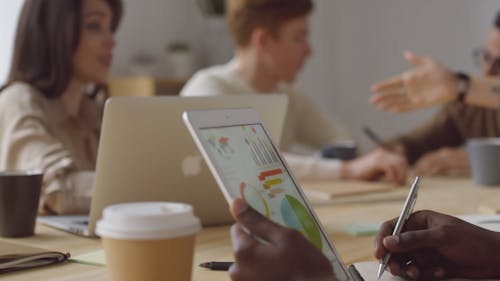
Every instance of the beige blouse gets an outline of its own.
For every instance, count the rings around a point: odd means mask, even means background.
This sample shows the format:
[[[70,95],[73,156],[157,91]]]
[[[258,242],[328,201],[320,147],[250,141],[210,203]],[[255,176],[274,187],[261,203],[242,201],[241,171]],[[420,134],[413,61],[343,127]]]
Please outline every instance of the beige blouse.
[[[300,179],[339,179],[341,162],[337,160],[320,159],[312,156],[313,151],[320,149],[323,145],[338,141],[350,140],[349,132],[341,125],[327,116],[305,95],[295,90],[290,85],[283,84],[279,85],[279,92],[288,95],[289,104],[282,139],[280,144],[287,162],[291,167],[296,177]],[[234,60],[227,64],[215,66],[197,72],[181,92],[181,96],[201,96],[224,95],[253,94],[257,92],[252,86],[243,79],[237,70]]]
[[[0,170],[23,170],[42,169],[44,173],[40,209],[41,213],[88,213],[94,181],[94,174],[98,143],[98,137],[102,105],[87,97],[83,98],[82,104],[78,117],[73,117],[68,114],[60,98],[48,99],[39,91],[28,84],[18,82],[11,85],[0,93]]]

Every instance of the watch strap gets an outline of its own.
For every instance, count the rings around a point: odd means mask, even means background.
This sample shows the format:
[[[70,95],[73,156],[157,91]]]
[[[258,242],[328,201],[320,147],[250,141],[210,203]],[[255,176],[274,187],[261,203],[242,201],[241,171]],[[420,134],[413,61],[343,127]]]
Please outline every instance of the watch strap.
[[[465,97],[469,89],[470,85],[470,76],[467,74],[463,72],[457,72],[456,71],[455,76],[458,81],[458,90],[457,101],[463,103],[465,102]]]

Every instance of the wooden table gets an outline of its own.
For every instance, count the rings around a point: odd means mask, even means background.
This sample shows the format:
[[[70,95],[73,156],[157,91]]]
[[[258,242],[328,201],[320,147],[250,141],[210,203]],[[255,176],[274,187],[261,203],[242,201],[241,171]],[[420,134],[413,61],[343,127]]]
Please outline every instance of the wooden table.
[[[317,203],[314,207],[335,246],[346,264],[362,261],[373,260],[372,252],[373,248],[373,236],[355,237],[345,233],[341,229],[342,225],[354,223],[380,222],[398,215],[402,207],[404,198],[407,193],[408,189],[400,188],[367,200],[365,195],[352,197],[347,200]],[[429,178],[422,181],[418,201],[414,210],[430,209],[456,215],[477,213],[480,202],[495,197],[500,197],[500,188],[488,188],[475,186],[470,179],[461,178]],[[193,269],[193,280],[197,281],[214,280],[230,280],[226,272],[214,272],[201,269],[196,266],[199,262],[214,260],[232,260],[232,254],[229,233],[229,226],[205,228],[197,238],[195,258]],[[73,255],[78,255],[101,249],[100,240],[83,238],[38,225],[36,231],[36,236],[22,239],[0,239],[4,240],[53,250],[68,251]],[[79,264],[70,263],[63,265],[50,267],[0,276],[0,279],[6,279],[14,281],[49,280],[57,281],[70,280],[102,281],[106,279],[106,268]],[[334,187],[343,184],[339,182],[325,183]]]

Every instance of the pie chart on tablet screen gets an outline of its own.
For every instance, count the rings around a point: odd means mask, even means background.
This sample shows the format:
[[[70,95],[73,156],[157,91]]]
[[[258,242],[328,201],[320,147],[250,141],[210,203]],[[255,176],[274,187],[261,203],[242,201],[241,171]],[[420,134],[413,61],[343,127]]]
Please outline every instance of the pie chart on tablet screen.
[[[314,220],[312,216],[304,205],[298,200],[294,197],[290,195],[285,195],[281,202],[281,214],[284,221],[286,225],[299,231],[319,249],[322,250],[322,243],[321,234],[317,225]]]

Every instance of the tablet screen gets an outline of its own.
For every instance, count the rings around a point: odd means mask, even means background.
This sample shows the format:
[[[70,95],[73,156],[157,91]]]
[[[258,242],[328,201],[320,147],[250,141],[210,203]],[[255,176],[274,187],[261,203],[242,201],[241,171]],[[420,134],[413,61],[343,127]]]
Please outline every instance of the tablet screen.
[[[249,124],[251,125],[209,128],[200,129],[201,135],[211,157],[221,171],[229,192],[232,198],[240,197],[245,199],[255,209],[273,221],[300,231],[305,237],[324,253],[333,264],[335,273],[338,280],[348,280],[348,276],[339,262],[314,218],[306,203],[299,192],[298,188],[292,180],[281,159],[268,137],[261,124]]]

